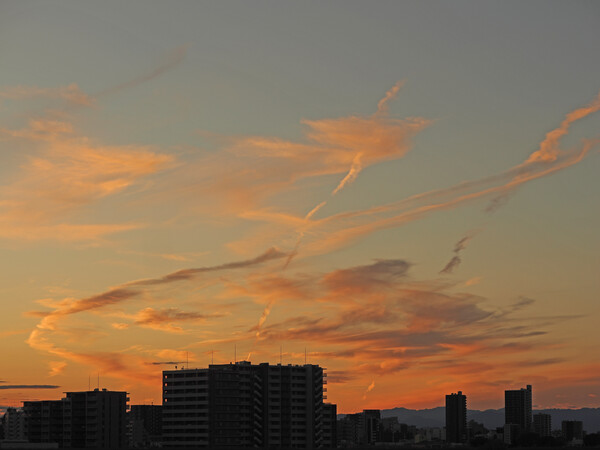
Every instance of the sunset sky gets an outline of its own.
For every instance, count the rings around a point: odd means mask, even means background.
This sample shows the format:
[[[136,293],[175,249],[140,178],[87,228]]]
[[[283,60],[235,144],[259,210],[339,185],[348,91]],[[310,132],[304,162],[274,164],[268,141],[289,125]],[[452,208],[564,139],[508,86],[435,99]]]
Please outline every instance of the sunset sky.
[[[328,398],[342,412],[391,407],[425,408],[443,405],[444,394],[463,390],[472,409],[503,408],[503,390],[533,384],[534,407],[600,407],[600,301],[600,3],[588,1],[322,2],[153,2],[6,1],[0,5],[0,293],[0,409],[34,399],[58,399],[64,391],[87,390],[89,385],[129,391],[132,404],[161,402],[160,372],[188,362],[190,368],[245,359],[288,364],[314,363],[328,368]]]

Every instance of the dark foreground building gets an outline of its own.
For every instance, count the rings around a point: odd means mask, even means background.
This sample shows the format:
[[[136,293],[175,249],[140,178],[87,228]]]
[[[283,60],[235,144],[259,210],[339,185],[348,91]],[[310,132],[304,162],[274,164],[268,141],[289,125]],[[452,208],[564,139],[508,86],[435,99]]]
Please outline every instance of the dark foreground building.
[[[562,421],[561,425],[561,429],[563,437],[569,442],[576,440],[583,440],[583,421]]]
[[[75,392],[67,392],[64,399],[53,401],[30,401],[24,402],[25,428],[25,434],[28,441],[32,443],[57,443],[60,448],[67,448],[80,449],[86,448],[101,449],[117,449],[126,447],[126,426],[125,417],[127,406],[127,393],[97,389],[93,391]]]
[[[128,424],[129,442],[129,447],[139,447],[143,448],[154,447],[160,445],[162,441],[162,406],[158,405],[131,405],[127,420]]]
[[[551,436],[552,432],[552,427],[551,414],[538,413],[533,416],[533,431],[541,437]]]
[[[256,365],[244,361],[233,364],[212,365],[204,369],[190,369],[163,371],[163,446],[167,448],[253,448],[298,448],[309,449],[323,447],[326,443],[335,442],[333,436],[327,436],[330,410],[326,413],[323,401],[325,378],[324,370],[317,365],[271,365],[267,363]]]
[[[532,386],[527,384],[527,387],[517,390],[505,390],[505,425],[508,425],[511,430],[511,443],[514,443],[520,434],[532,431]]]
[[[449,395],[446,395],[446,404],[445,408],[446,422],[446,441],[452,443],[463,443],[467,441],[467,397],[460,391],[457,393],[453,393]]]
[[[373,445],[377,442],[381,442],[382,425],[381,414],[380,410],[371,410],[364,410],[360,413],[348,414],[337,421],[337,436],[338,442],[342,447],[351,446],[360,446]]]

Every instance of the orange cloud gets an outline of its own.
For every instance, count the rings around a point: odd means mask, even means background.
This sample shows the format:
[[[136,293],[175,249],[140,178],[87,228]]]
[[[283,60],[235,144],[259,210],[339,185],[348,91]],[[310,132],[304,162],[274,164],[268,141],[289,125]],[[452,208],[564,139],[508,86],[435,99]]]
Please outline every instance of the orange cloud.
[[[222,151],[175,171],[181,192],[204,193],[216,203],[208,206],[217,214],[232,213],[242,220],[266,221],[255,242],[239,241],[240,247],[249,252],[257,242],[269,244],[270,250],[252,258],[219,265],[181,270],[158,277],[128,282],[87,297],[44,300],[47,312],[37,313],[40,320],[28,339],[30,347],[64,360],[101,368],[103,373],[125,380],[137,379],[155,383],[157,357],[181,362],[185,348],[199,347],[204,354],[216,347],[221,359],[232,352],[223,349],[237,344],[241,354],[273,360],[280,355],[269,347],[283,343],[293,349],[285,353],[286,358],[302,358],[301,348],[312,346],[307,356],[331,368],[344,409],[357,407],[366,387],[377,381],[377,390],[369,389],[369,401],[385,402],[436,402],[460,380],[477,395],[487,388],[555,372],[558,362],[572,358],[567,350],[555,350],[551,330],[576,316],[527,317],[532,300],[523,298],[507,307],[494,307],[482,297],[459,292],[460,282],[411,279],[409,262],[399,259],[387,259],[321,273],[293,273],[287,265],[296,254],[315,255],[339,248],[384,228],[396,227],[438,211],[459,207],[473,201],[503,199],[524,184],[581,162],[596,144],[593,140],[563,152],[555,144],[573,122],[597,110],[595,103],[572,113],[540,146],[542,153],[498,174],[423,193],[390,204],[325,216],[333,194],[339,194],[369,165],[402,157],[410,148],[410,139],[430,123],[424,119],[393,119],[388,116],[388,102],[398,93],[398,84],[379,102],[376,114],[303,122],[307,129],[301,142],[256,136],[232,137]],[[33,140],[43,148],[23,166],[23,179],[10,184],[0,205],[13,222],[33,223],[32,216],[40,219],[31,230],[41,235],[64,226],[63,232],[76,234],[77,225],[67,221],[80,205],[91,204],[130,188],[141,180],[170,166],[173,162],[148,148],[95,146],[74,136],[74,131],[58,122],[49,122],[4,134],[5,138]],[[152,350],[151,346],[90,353],[75,338],[83,327],[72,327],[79,316],[90,320],[102,334],[102,326],[120,329],[119,336],[126,336],[136,326],[145,327],[144,333],[169,331],[173,349]],[[277,211],[262,204],[269,198],[293,188],[298,181],[328,175],[344,175],[338,184],[325,177],[317,181],[332,184],[325,199],[297,215]],[[241,312],[224,320],[220,308],[208,308],[206,298],[217,304],[233,303]],[[202,320],[202,327],[185,331],[178,323],[192,324],[194,320]],[[455,257],[464,250],[468,239],[461,239],[454,248]],[[187,298],[192,309],[203,314],[178,309]],[[42,204],[46,194],[55,207],[50,211]],[[539,353],[552,350],[557,354],[540,359]],[[66,182],[52,176],[53,170],[64,174]],[[411,393],[391,398],[389,391]],[[68,150],[57,148],[56,142],[65,142]],[[36,217],[31,212],[39,203],[41,210]],[[143,367],[131,374],[131,364]],[[72,154],[75,149],[84,149],[81,156]],[[526,371],[522,362],[531,361]]]
[[[175,322],[186,321],[201,321],[210,318],[221,317],[223,314],[203,314],[195,312],[187,312],[181,311],[176,308],[169,308],[157,310],[153,308],[149,307],[140,311],[135,315],[134,322],[137,325],[163,331],[178,333],[184,332],[182,328],[174,324]]]
[[[54,376],[61,374],[67,366],[67,363],[64,361],[50,361],[49,364],[50,370],[48,375],[51,377]]]
[[[270,347],[283,343],[287,349],[283,358],[304,361],[303,348],[308,347],[307,358],[331,369],[334,398],[346,410],[361,406],[361,398],[369,393],[369,402],[418,402],[417,396],[437,404],[441,395],[459,380],[476,395],[485,393],[480,382],[502,384],[508,368],[516,376],[528,376],[520,367],[528,367],[532,374],[553,370],[572,357],[568,351],[549,354],[554,343],[551,330],[575,316],[530,317],[526,314],[534,301],[523,297],[506,308],[494,308],[481,297],[455,291],[457,285],[437,280],[415,281],[410,275],[410,264],[402,260],[378,260],[368,264],[319,273],[292,273],[276,270],[275,264],[288,255],[273,254],[244,261],[197,269],[190,269],[151,279],[134,281],[83,299],[44,300],[44,305],[53,309],[43,316],[28,341],[32,348],[83,365],[108,376],[126,381],[137,380],[150,386],[160,367],[156,360],[178,364],[190,357],[186,349],[194,347],[207,356],[214,348],[221,363],[237,344],[238,354],[248,355],[260,361],[278,359],[280,354]],[[129,333],[132,325],[145,327],[150,331],[171,332],[174,339],[181,335],[180,347],[157,349],[138,346],[111,352],[90,352],[81,348],[77,339],[64,339],[71,319],[91,312],[94,320]],[[152,296],[152,290],[169,287],[169,294],[179,297],[194,286],[188,282],[211,276],[218,285],[212,296],[224,301],[236,298],[244,311],[263,311],[257,323],[255,314],[234,314],[224,319],[219,312],[185,312],[175,306],[148,306],[131,314],[124,312],[127,305],[137,297],[146,303],[159,300],[162,295]],[[181,322],[192,323],[202,321],[193,343],[182,333]],[[115,315],[132,321],[128,327],[114,320]],[[385,395],[393,386],[393,392],[407,392],[393,399]],[[409,380],[423,380],[427,386],[417,386]],[[444,373],[445,380],[434,379],[436,373]],[[374,381],[379,388],[365,391],[365,386],[373,386]],[[539,352],[544,349],[545,358],[539,358]],[[343,375],[345,370],[351,370],[352,376]]]
[[[27,128],[20,130],[0,130],[1,134],[12,139],[21,139],[41,145],[22,167],[18,178],[0,188],[0,236],[6,238],[37,239],[80,240],[96,239],[106,234],[138,228],[140,224],[96,224],[76,223],[72,221],[78,210],[102,199],[116,194],[134,185],[144,178],[172,166],[174,160],[171,156],[156,153],[147,148],[132,146],[108,146],[96,145],[86,138],[76,136],[70,122],[42,119],[31,120]]]
[[[274,137],[256,136],[244,136],[222,137],[223,148],[220,152],[201,159],[180,172],[182,187],[177,190],[177,195],[183,196],[199,192],[207,193],[215,202],[203,205],[213,211],[241,215],[258,207],[264,200],[291,189],[300,181],[309,178],[347,173],[336,189],[332,186],[336,193],[354,180],[359,172],[370,165],[403,157],[410,150],[412,138],[430,124],[429,120],[416,117],[404,119],[390,118],[385,108],[370,116],[353,116],[330,119],[302,120],[305,127],[304,139],[297,142]]]
[[[155,354],[145,357],[139,356],[140,349],[127,349],[123,351],[103,352],[91,352],[85,348],[78,350],[72,348],[81,346],[84,335],[98,340],[105,337],[105,333],[95,331],[91,324],[81,327],[70,326],[76,318],[86,314],[97,323],[109,318],[108,326],[113,329],[118,329],[125,333],[134,325],[151,329],[179,334],[186,330],[178,326],[179,322],[193,323],[200,320],[204,325],[210,319],[215,321],[226,315],[218,310],[204,313],[183,311],[175,307],[159,308],[147,307],[133,314],[125,313],[125,307],[131,302],[142,299],[146,302],[155,300],[152,294],[158,289],[188,283],[206,276],[219,274],[222,278],[225,274],[251,269],[279,260],[287,255],[274,249],[270,249],[255,258],[206,267],[180,270],[158,278],[133,281],[113,288],[99,294],[80,299],[66,298],[60,300],[44,299],[41,303],[51,311],[29,313],[35,317],[40,317],[39,322],[29,336],[27,342],[33,349],[99,370],[105,375],[125,380],[136,379],[150,383],[157,369],[152,363],[154,357],[167,357],[165,353]],[[145,367],[128,376],[128,365],[127,358],[133,354],[137,355],[132,360]],[[132,320],[132,324],[120,322],[113,322],[115,316]],[[211,306],[207,303],[203,303],[204,311]],[[222,308],[230,308],[233,306],[223,303]]]
[[[589,105],[569,113],[559,127],[549,132],[537,151],[533,152],[525,162],[494,175],[460,183],[449,187],[418,194],[400,201],[363,210],[343,212],[326,217],[304,221],[300,218],[270,210],[258,210],[243,213],[244,218],[264,221],[279,226],[279,236],[272,226],[267,226],[258,234],[230,244],[231,248],[245,251],[250,242],[267,242],[276,238],[280,240],[280,245],[296,249],[291,253],[295,256],[298,252],[299,240],[303,241],[302,252],[304,256],[323,254],[348,245],[379,230],[400,226],[439,211],[453,209],[472,202],[484,200],[490,201],[487,211],[491,212],[501,206],[511,194],[524,184],[550,175],[579,163],[598,145],[598,141],[585,140],[580,146],[561,151],[558,145],[560,138],[564,137],[573,123],[586,117],[600,109],[600,95]],[[342,157],[333,144],[337,143],[339,147],[353,150],[349,153],[344,153],[346,165],[360,152],[360,161],[366,165],[389,158],[401,156],[408,148],[392,144],[402,142],[400,129],[408,126],[409,120],[403,126],[379,129],[379,120],[376,115],[367,119],[349,118],[307,122],[312,128],[308,135],[312,141],[329,146],[328,156],[331,161],[341,161]],[[289,144],[286,148],[285,157],[291,157],[302,149],[302,155],[310,154],[311,148]],[[419,130],[426,125],[424,119],[417,119],[414,126]],[[289,244],[290,233],[296,233],[301,237],[296,239],[294,244]],[[271,140],[268,148],[273,151],[278,148],[279,142]],[[261,138],[255,145],[261,148],[266,147],[265,138]],[[453,267],[459,262],[459,257],[455,255]],[[372,149],[367,153],[362,153],[365,148]]]
[[[555,162],[562,152],[558,146],[560,139],[567,134],[570,126],[575,122],[586,117],[591,114],[600,110],[600,93],[590,104],[584,107],[576,109],[568,114],[559,127],[549,132],[540,144],[539,149],[530,155],[525,164],[537,162]]]

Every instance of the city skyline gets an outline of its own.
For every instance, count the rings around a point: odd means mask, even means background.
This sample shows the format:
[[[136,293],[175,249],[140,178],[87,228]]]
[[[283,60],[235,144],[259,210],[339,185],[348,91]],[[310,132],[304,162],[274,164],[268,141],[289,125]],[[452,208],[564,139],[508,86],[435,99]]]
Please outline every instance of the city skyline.
[[[600,196],[600,62],[597,57],[599,6],[586,2],[528,2],[524,4],[460,1],[431,8],[420,3],[380,3],[375,9],[359,2],[274,6],[268,2],[216,4],[183,3],[177,9],[158,2],[103,5],[55,1],[25,4],[7,1],[0,8],[0,33],[4,66],[0,87],[0,229],[3,313],[0,317],[0,407],[19,406],[23,400],[47,399],[94,385],[131,393],[132,404],[161,403],[161,371],[185,364],[192,368],[238,361],[320,364],[329,373],[329,399],[342,413],[374,408],[439,406],[449,392],[465,392],[473,409],[501,408],[504,391],[534,384],[533,408],[600,407],[600,362],[597,351]]]

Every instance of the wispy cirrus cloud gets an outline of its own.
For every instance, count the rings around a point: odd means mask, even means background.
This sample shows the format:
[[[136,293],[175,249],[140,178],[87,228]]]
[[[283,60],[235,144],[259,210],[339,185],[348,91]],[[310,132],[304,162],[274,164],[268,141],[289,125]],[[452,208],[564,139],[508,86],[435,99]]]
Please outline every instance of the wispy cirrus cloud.
[[[271,245],[276,241],[280,247],[291,249],[291,259],[299,254],[302,240],[301,252],[305,256],[324,254],[350,245],[358,240],[384,229],[399,227],[438,212],[454,209],[475,202],[488,202],[486,212],[498,210],[524,184],[549,176],[579,163],[600,144],[600,139],[584,140],[579,144],[566,149],[559,148],[560,141],[577,121],[596,113],[600,108],[600,95],[589,104],[570,112],[557,128],[550,131],[525,161],[496,174],[463,182],[444,188],[423,192],[395,202],[353,211],[345,211],[323,217],[327,201],[320,202],[304,217],[266,207],[250,208],[259,203],[246,198],[237,210],[241,218],[266,224],[252,234],[229,244],[229,248],[243,253],[252,251],[256,245]],[[240,138],[234,141],[244,150],[265,161],[277,154],[279,159],[302,162],[301,155],[311,156],[311,161],[320,162],[319,149],[329,156],[320,166],[332,168],[319,173],[341,172],[343,166],[351,167],[334,192],[355,178],[361,168],[378,162],[401,157],[409,150],[409,139],[432,122],[424,119],[408,119],[404,122],[389,118],[386,105],[397,93],[399,89],[391,89],[384,98],[385,102],[373,116],[362,118],[356,117],[304,122],[314,129],[306,134],[314,144],[327,145],[324,150],[317,146],[289,142],[274,138]],[[269,195],[278,192],[282,189],[268,183],[273,179],[270,173],[260,173],[261,185]],[[299,179],[313,172],[303,173],[301,164],[293,179]],[[344,143],[341,147],[345,151],[337,152],[333,142]],[[253,183],[242,182],[251,187],[246,193],[250,195]],[[452,268],[460,262],[457,253]],[[241,148],[238,156],[243,157]]]
[[[451,274],[454,270],[462,261],[460,255],[461,252],[465,250],[467,246],[474,236],[475,232],[471,232],[459,240],[455,245],[453,251],[454,255],[446,265],[440,272],[440,274]]]
[[[141,224],[133,223],[107,224],[90,223],[77,223],[77,212],[87,206],[121,192],[137,183],[144,178],[171,167],[173,163],[173,156],[155,152],[148,148],[133,146],[113,146],[99,145],[84,137],[76,135],[70,123],[56,120],[32,120],[26,128],[15,130],[0,130],[0,137],[29,141],[39,146],[35,152],[29,156],[21,167],[18,177],[0,187],[0,237],[30,240],[40,239],[81,240],[96,239],[106,234],[138,228]]]
[[[175,160],[173,156],[148,146],[134,145],[105,145],[77,133],[73,115],[81,107],[98,106],[98,100],[138,86],[152,80],[179,65],[185,58],[188,46],[182,46],[173,50],[154,68],[128,81],[105,89],[94,95],[86,93],[75,83],[60,87],[8,86],[0,89],[0,100],[35,101],[38,108],[36,113],[28,112],[25,116],[25,124],[19,128],[0,128],[0,141],[8,141],[9,145],[18,144],[24,148],[25,160],[14,179],[0,187],[0,237],[29,240],[92,241],[107,235],[139,228],[144,225],[134,221],[127,223],[87,223],[78,217],[85,207],[108,197],[112,197],[135,185],[141,190],[141,179],[147,183],[150,176],[173,167]]]
[[[127,81],[105,89],[97,93],[95,96],[100,98],[118,93],[125,90],[131,89],[148,82],[156,78],[173,69],[182,63],[187,55],[188,45],[181,45],[171,50],[170,52],[163,56],[161,61],[153,68],[147,72]]]
[[[600,140],[584,140],[581,145],[553,154],[552,158],[537,157],[496,175],[458,184],[445,189],[441,189],[419,194],[401,201],[364,210],[341,213],[312,222],[310,231],[313,241],[304,246],[304,251],[309,255],[322,254],[347,245],[373,233],[388,228],[398,227],[410,222],[421,219],[432,213],[456,208],[472,202],[488,199],[495,210],[502,204],[497,201],[514,192],[524,184],[550,175],[579,163],[595,148],[600,144]],[[596,99],[589,107],[581,108],[580,112],[571,116],[580,119],[600,109],[600,102]],[[547,138],[540,145],[540,149],[532,154],[548,154]]]
[[[190,312],[182,311],[176,308],[170,308],[156,309],[149,307],[138,312],[134,317],[134,324],[140,326],[168,332],[179,333],[183,332],[183,328],[174,324],[177,322],[183,322],[192,321],[196,322],[223,316],[223,314],[214,313],[212,314],[206,314],[195,312]]]
[[[50,370],[48,375],[51,377],[56,376],[62,373],[67,366],[67,363],[64,361],[51,361],[50,360],[49,365]]]
[[[237,215],[256,209],[269,199],[293,188],[296,183],[309,178],[346,174],[341,180],[331,186],[331,191],[337,193],[355,179],[359,172],[374,164],[400,158],[410,150],[413,138],[431,124],[430,120],[419,117],[400,119],[392,118],[384,107],[375,114],[364,116],[355,115],[346,117],[301,121],[304,128],[304,139],[292,141],[270,136],[218,136],[221,151],[198,159],[179,174],[184,187],[176,191],[177,195],[187,196],[191,193],[203,192],[211,195],[203,207],[226,214]],[[386,103],[396,96],[397,90],[386,95],[390,97]]]
[[[106,292],[83,299],[45,302],[53,311],[47,312],[30,336],[28,342],[32,348],[93,369],[109,377],[152,385],[160,365],[177,365],[187,360],[190,351],[192,360],[197,361],[199,352],[207,356],[215,349],[220,362],[228,352],[223,350],[237,345],[238,353],[268,360],[276,357],[270,348],[275,343],[285,343],[285,358],[302,358],[299,348],[307,348],[307,358],[339,372],[351,367],[353,376],[331,376],[339,396],[352,393],[359,399],[366,395],[365,386],[370,386],[374,380],[379,388],[368,391],[369,401],[379,401],[391,379],[405,383],[407,378],[426,380],[441,370],[453,379],[463,378],[466,384],[476,385],[483,375],[489,380],[499,380],[502,374],[497,367],[518,371],[523,360],[530,359],[548,370],[557,364],[558,353],[552,358],[534,358],[540,350],[555,345],[551,332],[557,325],[578,317],[567,315],[529,315],[532,299],[520,298],[505,308],[494,307],[485,298],[456,291],[458,284],[437,280],[415,280],[411,275],[411,263],[401,259],[379,259],[371,263],[322,272],[304,272],[282,271],[277,263],[288,256],[281,252],[268,252],[253,259],[177,272],[160,277],[126,283]],[[84,314],[92,314],[96,321],[110,325],[116,316],[126,318],[128,327],[141,326],[152,332],[171,332],[173,336],[184,335],[181,324],[201,321],[203,332],[190,346],[189,337],[182,340],[179,348],[168,349],[134,348],[108,352],[92,352],[80,347],[76,339],[64,339],[62,334],[70,320]],[[259,307],[264,312],[257,324],[254,315],[238,314],[227,317],[210,310],[201,314],[180,309],[176,304],[166,306],[159,296],[150,295],[153,290],[169,287],[171,295],[192,289],[190,282],[206,277],[217,278],[218,288],[211,295],[225,303],[233,299]],[[148,306],[131,314],[122,309],[136,299],[161,302],[159,306]],[[205,327],[213,325],[220,331],[226,326],[229,332],[204,333]],[[435,382],[437,396],[447,385]]]
[[[186,361],[152,361],[147,364],[159,366],[168,365],[175,365],[182,364]]]
[[[3,384],[1,385],[0,386],[0,390],[15,390],[38,389],[57,389],[61,387],[57,385],[46,385],[42,384],[38,385],[33,384],[33,385],[29,384],[23,385],[7,385]]]
[[[62,100],[74,105],[83,106],[92,106],[95,102],[94,97],[82,91],[76,83],[72,83],[66,86],[51,87],[28,86],[24,85],[4,87],[0,92],[0,99],[8,99],[17,100],[41,98],[55,100]]]
[[[33,349],[59,357],[64,360],[92,367],[107,375],[127,380],[135,379],[144,383],[151,383],[155,374],[150,370],[142,369],[149,366],[150,358],[182,358],[182,351],[164,351],[148,356],[141,356],[137,350],[133,355],[129,352],[90,352],[84,349],[73,349],[79,340],[75,338],[81,333],[88,335],[93,331],[88,328],[71,328],[67,326],[70,319],[83,314],[93,314],[96,320],[106,318],[111,320],[110,327],[125,330],[134,325],[160,331],[166,331],[177,334],[184,331],[177,323],[204,322],[208,320],[216,320],[224,317],[225,313],[217,311],[200,313],[180,310],[176,307],[159,308],[147,307],[133,314],[128,314],[117,311],[136,299],[152,300],[152,290],[170,286],[186,284],[207,276],[231,274],[240,271],[255,269],[286,257],[286,254],[275,249],[270,249],[254,258],[211,266],[179,270],[160,277],[133,281],[92,296],[80,299],[67,298],[57,301],[45,300],[41,303],[51,309],[47,311],[33,311],[28,314],[41,319],[26,341]],[[112,323],[116,310],[118,317],[131,319],[131,323]],[[130,364],[133,360],[141,369],[132,375]],[[74,339],[63,339],[74,333]]]
[[[51,301],[27,341],[31,347],[64,360],[97,368],[111,377],[153,384],[157,363],[179,361],[187,357],[185,345],[206,351],[245,344],[253,357],[267,357],[274,342],[298,347],[311,346],[308,356],[320,359],[339,373],[345,368],[352,368],[353,377],[338,375],[338,384],[359,399],[377,376],[377,389],[369,391],[369,398],[381,399],[388,382],[398,375],[431,381],[437,391],[426,395],[438,395],[452,380],[461,377],[473,385],[484,376],[490,382],[497,382],[503,374],[497,367],[511,367],[516,375],[523,374],[522,362],[530,357],[536,366],[553,368],[557,358],[533,358],[534,353],[553,344],[550,331],[559,323],[577,318],[573,316],[528,317],[531,300],[521,299],[507,307],[493,307],[486,298],[459,292],[459,283],[436,280],[414,280],[410,275],[411,263],[401,259],[378,259],[372,263],[316,272],[294,273],[293,257],[325,254],[385,228],[398,227],[434,213],[478,201],[489,201],[493,210],[525,183],[553,174],[582,161],[598,144],[591,140],[562,151],[557,144],[574,122],[599,110],[598,100],[570,114],[524,162],[499,173],[420,194],[396,202],[327,216],[327,205],[358,179],[360,172],[375,164],[400,158],[410,151],[414,137],[432,123],[424,118],[393,119],[388,108],[402,85],[398,84],[385,94],[374,114],[304,121],[304,138],[294,141],[265,136],[224,136],[221,150],[195,158],[187,165],[177,166],[165,180],[171,186],[163,192],[168,198],[204,195],[201,207],[217,216],[235,216],[238,220],[265,222],[258,232],[228,246],[245,254],[260,246],[271,249],[252,258],[219,265],[179,270],[162,276],[123,283],[92,296]],[[30,123],[23,129],[3,131],[5,139],[25,139],[39,144],[42,150],[23,165],[24,178],[8,186],[14,193],[1,204],[13,219],[19,211],[43,202],[40,192],[47,188],[57,205],[37,213],[48,233],[61,227],[53,213],[65,218],[78,208],[120,193],[176,163],[150,147],[104,147],[79,138],[67,121]],[[65,337],[68,324],[80,316],[90,317],[99,328],[107,324],[125,336],[135,327],[146,328],[143,333],[168,331],[180,345],[170,349],[122,349],[93,353]],[[279,211],[268,205],[273,199],[309,179],[328,189],[300,215]],[[245,312],[229,318],[218,308],[202,310],[208,296],[216,303],[235,300]],[[454,247],[454,256],[442,272],[456,269],[470,236],[464,237]],[[192,325],[199,320],[203,330],[193,329],[194,345],[176,340],[191,335],[181,324]],[[431,380],[431,368],[449,373],[449,381]],[[195,287],[199,279],[211,281],[210,296]],[[182,308],[181,299],[194,291],[194,306]],[[65,175],[67,182],[47,174],[52,171]],[[78,157],[76,149],[92,149]],[[285,354],[298,357],[297,348]],[[63,151],[56,143],[66,143]]]

